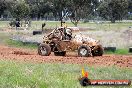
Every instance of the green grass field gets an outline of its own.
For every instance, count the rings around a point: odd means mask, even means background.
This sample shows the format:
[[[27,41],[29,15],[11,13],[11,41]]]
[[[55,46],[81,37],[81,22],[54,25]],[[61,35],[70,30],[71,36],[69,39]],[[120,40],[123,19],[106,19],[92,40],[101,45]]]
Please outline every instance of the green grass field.
[[[24,44],[24,43],[20,41],[10,40],[12,39],[7,39],[6,41],[5,39],[5,44],[9,46],[20,48],[24,48],[33,49],[37,49],[38,45],[37,47],[37,44]]]
[[[124,55],[129,55],[131,53],[127,52],[130,50],[126,49],[118,49],[114,52],[110,51],[106,51],[103,53],[107,54],[111,54]]]
[[[99,30],[118,30],[126,28],[130,28],[128,27],[132,26],[132,22],[116,22],[115,24],[108,22],[101,23],[99,24],[95,23],[91,23],[87,22],[88,23],[80,22],[78,23],[78,27],[87,27]],[[44,27],[50,29],[51,28],[60,27],[60,22],[58,21],[32,21],[31,23],[31,27],[28,29],[33,30],[37,30],[41,29],[42,25],[42,23],[46,23],[46,27]],[[0,21],[0,28],[8,27],[9,25],[9,21]],[[72,27],[70,26],[75,26],[70,22],[69,21],[65,23],[68,25],[66,26]]]
[[[78,27],[87,27],[99,30],[119,30],[125,28],[130,28],[128,27],[132,26],[132,22],[125,22],[127,23],[123,22],[119,22],[115,23],[116,24],[110,23],[108,22],[99,24],[95,23],[89,23],[79,22]],[[60,22],[56,21],[58,22],[53,22],[43,21],[33,21],[32,24],[31,29],[41,29],[42,22],[43,24],[45,22],[46,24],[46,28],[60,27],[58,26],[60,26]],[[72,27],[70,26],[75,26],[70,22],[66,22],[67,26]]]
[[[0,28],[8,27],[9,23],[9,21],[0,21]]]
[[[5,60],[0,60],[0,88],[81,88],[81,86],[79,83],[78,79],[81,75],[81,70],[82,66],[81,65],[71,64],[64,64],[58,63],[60,64],[40,63],[36,64],[38,63],[21,62]],[[132,79],[132,69],[126,68],[110,67],[91,67],[93,66],[84,65],[85,69],[85,70],[89,72],[89,78],[92,79]],[[92,86],[86,88],[108,88],[107,86],[101,87],[102,86],[96,87]],[[114,86],[110,88],[131,88],[129,87],[120,87],[122,86],[116,87],[118,86],[114,87]]]

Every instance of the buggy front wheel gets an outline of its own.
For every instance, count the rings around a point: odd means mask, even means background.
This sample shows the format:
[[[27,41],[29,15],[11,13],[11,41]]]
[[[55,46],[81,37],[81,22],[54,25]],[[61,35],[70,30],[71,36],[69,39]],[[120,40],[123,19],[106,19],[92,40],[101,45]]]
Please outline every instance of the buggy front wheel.
[[[49,56],[51,53],[51,47],[47,44],[40,44],[38,48],[38,54],[44,56]]]

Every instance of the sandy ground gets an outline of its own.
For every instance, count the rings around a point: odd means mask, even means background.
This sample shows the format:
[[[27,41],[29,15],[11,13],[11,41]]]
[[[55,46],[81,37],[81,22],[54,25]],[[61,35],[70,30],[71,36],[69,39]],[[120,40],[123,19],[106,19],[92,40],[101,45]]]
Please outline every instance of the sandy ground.
[[[104,55],[100,57],[77,57],[77,54],[74,52],[66,53],[68,54],[64,57],[60,56],[54,56],[53,52],[50,56],[41,56],[37,54],[37,51],[33,50],[25,49],[10,47],[2,45],[0,45],[0,59],[9,59],[13,60],[29,62],[38,63],[62,63],[79,64],[87,64],[91,66],[111,66],[115,65],[119,67],[125,67],[132,68],[132,55]]]

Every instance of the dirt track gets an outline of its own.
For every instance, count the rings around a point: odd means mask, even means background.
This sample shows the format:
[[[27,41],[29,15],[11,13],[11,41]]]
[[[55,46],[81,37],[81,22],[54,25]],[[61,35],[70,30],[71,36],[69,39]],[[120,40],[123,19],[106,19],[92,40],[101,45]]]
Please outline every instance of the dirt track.
[[[87,64],[91,66],[110,66],[115,65],[121,67],[128,67],[132,68],[132,55],[105,55],[101,57],[76,57],[78,56],[74,53],[70,53],[66,56],[64,57],[58,56],[60,57],[56,56],[55,57],[52,53],[50,56],[43,56],[37,55],[37,51],[34,51],[26,49],[14,48],[1,45],[0,46],[0,58],[4,59],[8,59],[21,61],[25,61],[41,63],[47,62],[51,63],[55,62],[56,63],[60,62],[61,63],[70,63],[83,64],[83,63]]]

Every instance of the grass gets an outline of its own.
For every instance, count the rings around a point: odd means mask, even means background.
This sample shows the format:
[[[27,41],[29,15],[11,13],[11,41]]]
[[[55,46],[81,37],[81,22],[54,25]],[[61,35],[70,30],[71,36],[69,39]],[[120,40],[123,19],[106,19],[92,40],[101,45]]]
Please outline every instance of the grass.
[[[0,28],[8,27],[9,21],[0,21]]]
[[[132,26],[132,22],[117,22],[113,24],[113,23],[108,22],[100,23],[101,24],[93,23],[88,23],[90,22],[85,23],[80,21],[78,25],[80,27],[87,27],[99,30],[118,30],[126,28],[130,28],[128,27]],[[42,25],[42,23],[46,22],[44,23],[46,23],[46,27],[44,27],[50,29],[51,28],[60,27],[60,22],[58,21],[32,21],[31,23],[31,27],[28,29],[35,30],[41,29]],[[0,21],[0,28],[8,27],[9,25],[9,21]],[[69,21],[66,22],[67,26],[75,26]]]
[[[18,47],[23,48],[36,49],[38,47],[37,44],[27,44],[20,41],[10,40],[12,39],[6,39],[5,42],[8,46]]]
[[[124,55],[128,55],[129,54],[128,49],[118,49],[114,52],[110,51],[105,51],[105,54],[111,54]]]
[[[62,64],[60,63],[56,64],[44,63],[38,64],[23,62],[20,63],[20,62],[4,60],[0,60],[0,88],[81,88],[78,79],[81,75],[81,65],[71,64]],[[128,68],[119,68],[114,66],[112,67],[92,67],[87,65],[83,65],[85,66],[85,70],[89,72],[89,78],[92,79],[132,79],[132,69]],[[96,87],[99,88],[109,88],[107,87]],[[125,88],[123,87],[116,87],[117,88]],[[95,88],[93,87],[87,87],[90,88]],[[115,87],[111,87],[111,88],[115,88]]]
[[[32,44],[24,43],[21,41],[17,41],[10,39],[11,35],[8,33],[0,33],[0,44],[2,44],[14,47],[26,48],[33,49],[37,49],[38,45],[36,44]]]
[[[115,53],[118,54],[129,54],[128,49],[117,49]]]
[[[8,33],[0,33],[0,44],[1,44],[7,39],[9,39],[9,37]]]
[[[87,27],[99,30],[119,30],[125,28],[130,28],[128,27],[132,26],[132,22],[118,22],[114,24],[112,23],[107,22],[98,24],[96,23],[90,23],[86,22],[88,23],[80,22],[79,22],[78,26],[81,27]],[[60,22],[58,21],[55,22],[54,20],[53,22],[51,21],[32,21],[32,24],[31,29],[35,30],[33,29],[37,30],[35,29],[41,29],[42,22],[43,24],[45,22],[46,24],[46,28],[60,27],[58,26],[60,26]],[[66,22],[67,26],[75,26],[70,22]]]

